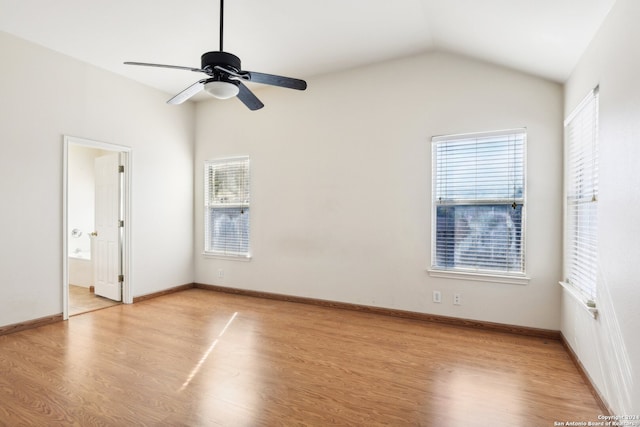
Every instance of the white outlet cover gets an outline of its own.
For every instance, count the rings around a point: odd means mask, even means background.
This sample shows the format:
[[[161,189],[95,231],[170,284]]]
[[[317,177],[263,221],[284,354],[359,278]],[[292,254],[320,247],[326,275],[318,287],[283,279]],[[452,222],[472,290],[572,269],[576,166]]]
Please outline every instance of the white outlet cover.
[[[441,292],[439,291],[433,291],[433,302],[436,303],[441,303]]]

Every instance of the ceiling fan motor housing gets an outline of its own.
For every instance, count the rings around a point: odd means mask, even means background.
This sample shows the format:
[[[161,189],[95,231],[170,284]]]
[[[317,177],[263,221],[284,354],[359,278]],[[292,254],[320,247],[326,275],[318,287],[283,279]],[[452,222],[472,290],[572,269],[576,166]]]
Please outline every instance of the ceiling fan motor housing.
[[[241,62],[239,58],[231,53],[219,51],[214,51],[205,53],[201,57],[201,68],[204,70],[209,69],[213,69],[214,66],[220,66],[237,72],[241,70]]]

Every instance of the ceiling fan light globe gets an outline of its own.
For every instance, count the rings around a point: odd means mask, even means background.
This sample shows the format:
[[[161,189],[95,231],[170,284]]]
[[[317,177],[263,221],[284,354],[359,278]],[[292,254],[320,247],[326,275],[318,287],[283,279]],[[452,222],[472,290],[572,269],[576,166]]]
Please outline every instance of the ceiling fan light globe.
[[[214,81],[205,84],[205,90],[213,96],[218,99],[227,99],[231,98],[235,96],[239,93],[239,87],[233,83],[221,81]]]

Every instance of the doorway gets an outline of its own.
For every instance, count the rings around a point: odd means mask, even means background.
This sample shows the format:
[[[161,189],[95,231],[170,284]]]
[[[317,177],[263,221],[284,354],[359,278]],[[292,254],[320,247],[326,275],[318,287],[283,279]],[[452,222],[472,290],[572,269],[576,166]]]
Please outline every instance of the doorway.
[[[131,150],[127,147],[74,137],[64,136],[63,241],[63,317],[67,320],[70,316],[122,303],[131,303],[130,256],[131,239],[130,196]]]

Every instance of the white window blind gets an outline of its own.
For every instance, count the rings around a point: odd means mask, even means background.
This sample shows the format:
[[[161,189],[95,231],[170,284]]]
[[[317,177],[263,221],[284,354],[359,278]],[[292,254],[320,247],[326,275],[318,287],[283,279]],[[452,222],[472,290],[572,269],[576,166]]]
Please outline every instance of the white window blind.
[[[598,115],[599,91],[597,87],[585,98],[565,122],[566,166],[566,198],[565,265],[566,281],[577,289],[587,301],[595,301],[596,296],[598,228],[597,223],[598,177]]]
[[[526,129],[516,129],[507,131],[434,137],[432,141],[433,201],[433,230],[432,269],[466,272],[525,275],[524,255],[525,151]]]
[[[250,257],[249,247],[250,179],[249,157],[237,157],[233,158],[206,161],[204,177],[205,181],[205,254],[244,257]]]

